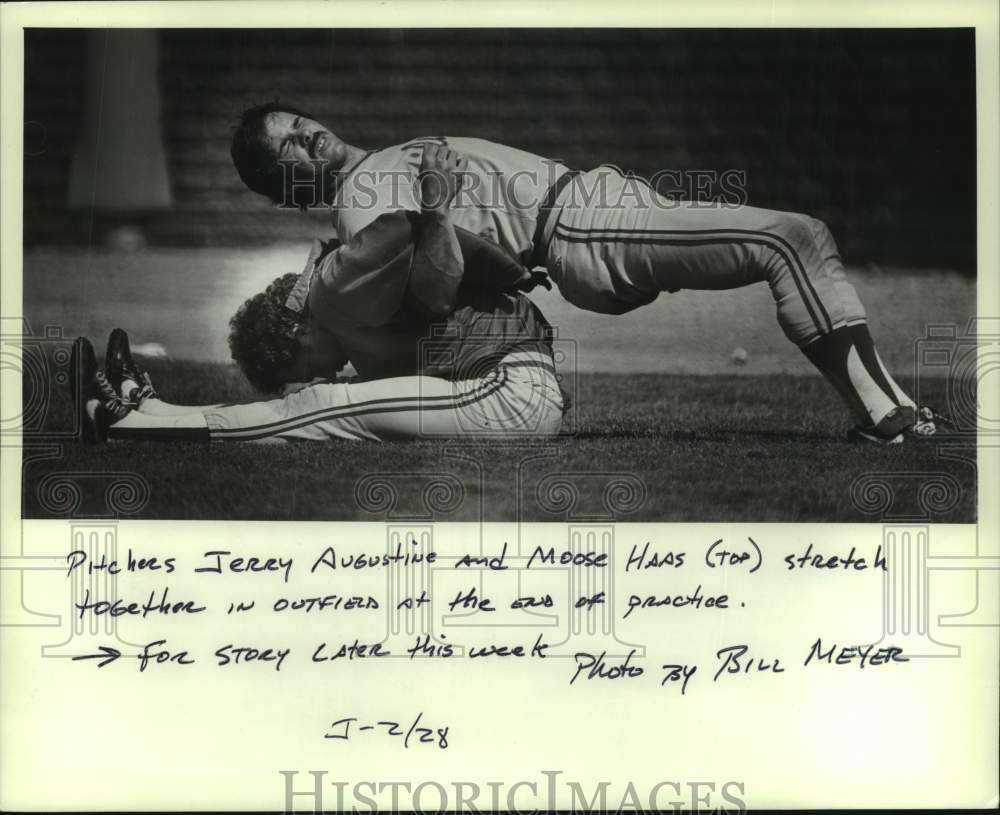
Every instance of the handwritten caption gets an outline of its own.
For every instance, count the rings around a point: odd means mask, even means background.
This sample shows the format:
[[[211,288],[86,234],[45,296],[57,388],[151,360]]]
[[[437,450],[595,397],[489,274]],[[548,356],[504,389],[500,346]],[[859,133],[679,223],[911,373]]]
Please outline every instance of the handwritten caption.
[[[624,548],[617,559],[600,547],[534,546],[512,554],[508,542],[493,553],[443,555],[414,538],[376,552],[355,551],[356,547],[329,545],[310,552],[250,554],[228,547],[167,556],[128,550],[122,558],[75,549],[66,556],[66,578],[83,586],[75,595],[73,614],[85,625],[108,619],[142,628],[170,624],[171,630],[124,648],[114,640],[73,658],[102,670],[124,659],[142,673],[202,665],[232,671],[250,667],[278,673],[290,665],[313,667],[376,661],[388,658],[454,660],[532,660],[562,666],[568,686],[607,682],[651,681],[684,697],[700,684],[730,684],[746,677],[832,669],[889,670],[909,660],[900,647],[842,642],[828,634],[775,648],[738,640],[719,644],[704,660],[670,658],[670,642],[656,642],[659,659],[638,646],[592,648],[589,641],[567,651],[569,616],[590,633],[610,624],[659,626],[687,615],[692,624],[742,612],[755,602],[754,582],[761,574],[793,581],[822,575],[882,575],[889,570],[881,545],[870,550],[824,551],[809,542],[796,551],[772,552],[749,536],[734,543],[718,537],[700,547],[670,548],[649,541]],[[449,725],[422,723],[422,711],[409,720],[346,715],[331,722],[323,738],[343,742],[374,736],[401,737],[403,745],[435,744],[443,750],[448,746]],[[428,625],[391,632],[393,615],[430,620]],[[197,643],[186,643],[185,621],[214,621],[197,627]],[[464,638],[438,624],[444,619],[462,618]],[[219,641],[205,647],[204,632],[219,633]],[[226,621],[238,620],[240,637],[232,636]],[[527,622],[509,623],[512,612],[527,614]]]

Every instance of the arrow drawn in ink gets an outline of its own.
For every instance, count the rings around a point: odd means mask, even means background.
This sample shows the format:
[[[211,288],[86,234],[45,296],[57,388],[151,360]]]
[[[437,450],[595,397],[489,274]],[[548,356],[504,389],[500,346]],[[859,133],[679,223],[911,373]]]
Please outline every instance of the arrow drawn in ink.
[[[112,647],[102,645],[98,647],[104,653],[100,653],[85,655],[81,655],[72,657],[72,661],[99,659],[101,660],[96,667],[101,668],[113,662],[122,656],[120,651]]]

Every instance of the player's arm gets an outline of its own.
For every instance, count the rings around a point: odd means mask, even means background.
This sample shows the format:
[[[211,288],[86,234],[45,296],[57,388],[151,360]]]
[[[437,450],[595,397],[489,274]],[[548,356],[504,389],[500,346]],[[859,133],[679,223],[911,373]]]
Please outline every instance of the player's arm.
[[[454,226],[451,220],[450,206],[461,187],[463,173],[466,168],[466,160],[446,146],[427,144],[424,149],[419,178],[420,182],[421,211],[415,223],[416,234],[414,258],[409,290],[409,297],[420,312],[429,317],[447,316],[453,312],[460,286],[465,291],[529,291],[539,283],[549,286],[544,274],[532,273],[499,246],[468,231]]]
[[[441,317],[449,315],[454,309],[457,293],[466,269],[460,244],[449,210],[450,205],[461,186],[461,175],[468,163],[459,154],[445,146],[429,143],[425,146],[418,178],[422,211],[414,219],[414,251],[408,290],[409,303],[420,313],[428,317]]]
[[[460,287],[504,291],[514,289],[528,290],[538,279],[499,247],[452,225],[449,206],[460,188],[465,160],[449,148],[432,144],[425,147],[420,176],[421,212],[402,210],[379,215],[346,243],[320,258],[315,265],[318,278],[310,288],[309,303],[313,316],[332,330],[344,325],[378,327],[389,323],[405,304],[428,319],[451,315]]]
[[[451,151],[430,144],[423,160],[421,184],[422,209],[419,213],[403,209],[381,214],[365,226],[346,243],[320,258],[316,265],[317,278],[311,285],[309,304],[313,316],[332,330],[340,326],[378,327],[389,323],[406,303],[419,314],[431,318],[450,314],[454,307],[455,295],[463,275],[462,253],[447,208],[458,189],[464,161]]]
[[[412,214],[402,210],[380,215],[347,242],[317,260],[309,290],[308,302],[312,316],[331,331],[345,325],[376,327],[387,324],[400,310],[408,288],[413,242]]]

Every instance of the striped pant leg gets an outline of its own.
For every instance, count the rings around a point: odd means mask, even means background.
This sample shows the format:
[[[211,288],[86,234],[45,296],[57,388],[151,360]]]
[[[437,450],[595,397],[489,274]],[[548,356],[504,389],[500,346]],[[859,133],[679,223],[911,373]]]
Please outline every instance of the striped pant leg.
[[[687,204],[672,210],[652,209],[640,217],[648,225],[639,242],[624,246],[621,253],[625,274],[641,288],[653,287],[657,290],[702,289],[729,289],[764,281],[769,285],[777,310],[777,319],[788,339],[801,347],[844,326],[866,321],[866,314],[855,289],[848,279],[833,236],[823,222],[806,215],[743,206],[733,208]],[[653,242],[645,244],[640,241],[648,236]]]
[[[584,206],[564,206],[553,229],[549,249],[549,270],[567,299],[584,308],[605,313],[620,313],[652,301],[661,291],[730,289],[765,281],[769,284],[777,307],[778,319],[787,337],[801,347],[841,326],[865,321],[864,308],[846,276],[833,236],[822,222],[808,216],[744,206],[739,207],[667,201],[637,179],[617,175],[604,183],[603,198]]]
[[[499,364],[496,375],[504,384],[491,397],[471,404],[464,409],[467,419],[480,429],[481,435],[528,436],[557,434],[561,428],[563,413],[563,398],[552,357],[537,351],[519,351],[508,354]]]
[[[357,383],[324,383],[309,386],[280,399],[218,408],[204,413],[212,441],[347,440],[382,440],[557,432],[561,415],[558,389],[545,391],[544,400],[531,390],[539,374],[502,366],[481,379],[456,382],[430,377],[403,377]]]

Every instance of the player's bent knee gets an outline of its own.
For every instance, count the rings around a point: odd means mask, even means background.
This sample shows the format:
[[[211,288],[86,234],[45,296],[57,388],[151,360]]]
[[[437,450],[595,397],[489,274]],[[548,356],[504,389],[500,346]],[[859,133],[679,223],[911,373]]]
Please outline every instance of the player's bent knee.
[[[821,256],[825,259],[839,254],[833,234],[826,223],[820,219],[812,218],[813,238],[815,244]]]
[[[804,252],[810,250],[816,246],[820,231],[819,227],[826,229],[825,224],[810,216],[804,214],[787,212],[780,214],[777,225],[777,231],[781,237],[799,252]]]

